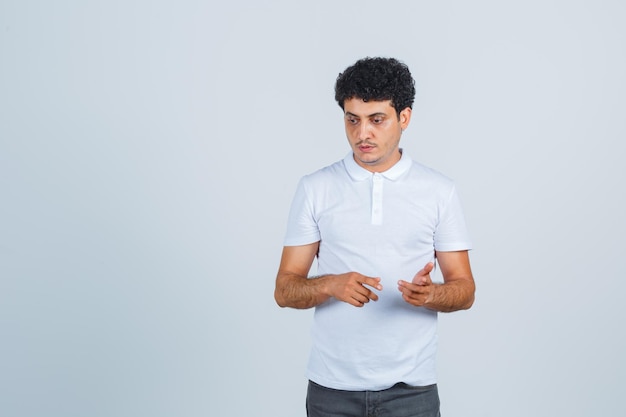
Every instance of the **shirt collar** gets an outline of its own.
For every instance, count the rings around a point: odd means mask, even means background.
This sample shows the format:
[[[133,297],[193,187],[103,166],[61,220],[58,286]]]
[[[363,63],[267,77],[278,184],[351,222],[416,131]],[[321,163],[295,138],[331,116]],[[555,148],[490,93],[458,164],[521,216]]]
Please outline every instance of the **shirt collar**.
[[[358,165],[355,161],[352,152],[350,152],[343,158],[344,165],[346,170],[352,179],[356,181],[361,181],[372,177],[373,173]],[[381,173],[380,174],[387,179],[394,181],[398,179],[403,174],[408,171],[411,165],[411,159],[401,148],[401,159],[389,169]]]

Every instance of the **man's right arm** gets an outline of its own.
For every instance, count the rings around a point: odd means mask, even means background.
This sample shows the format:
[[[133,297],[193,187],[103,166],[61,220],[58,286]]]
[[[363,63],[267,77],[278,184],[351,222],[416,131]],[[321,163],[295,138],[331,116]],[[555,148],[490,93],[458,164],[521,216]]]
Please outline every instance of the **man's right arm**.
[[[370,277],[354,272],[336,275],[326,275],[315,278],[308,278],[308,274],[319,247],[319,242],[300,246],[284,246],[277,277],[274,296],[278,306],[305,309],[314,307],[333,297],[358,307],[362,307],[366,303],[372,300],[376,301],[379,297],[365,285],[381,290],[380,279]]]

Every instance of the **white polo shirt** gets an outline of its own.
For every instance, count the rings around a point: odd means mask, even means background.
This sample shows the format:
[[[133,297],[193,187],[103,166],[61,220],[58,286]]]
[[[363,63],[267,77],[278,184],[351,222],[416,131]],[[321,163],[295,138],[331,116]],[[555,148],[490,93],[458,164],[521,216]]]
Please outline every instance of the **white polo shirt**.
[[[435,251],[454,251],[471,249],[460,202],[453,182],[443,175],[412,160],[405,153],[393,167],[382,173],[372,173],[356,164],[351,151],[344,159],[301,178],[291,206],[284,246],[298,246],[320,241],[317,271],[319,275],[343,273],[353,271],[381,279],[383,290],[378,292],[379,300],[360,308],[332,299],[316,307],[312,329],[312,348],[306,375],[311,380],[328,388],[348,390],[382,390],[402,381],[411,385],[428,385],[436,382],[435,361],[437,339],[436,326],[437,312],[410,305],[403,300],[397,286],[398,279],[409,280],[434,257]]]

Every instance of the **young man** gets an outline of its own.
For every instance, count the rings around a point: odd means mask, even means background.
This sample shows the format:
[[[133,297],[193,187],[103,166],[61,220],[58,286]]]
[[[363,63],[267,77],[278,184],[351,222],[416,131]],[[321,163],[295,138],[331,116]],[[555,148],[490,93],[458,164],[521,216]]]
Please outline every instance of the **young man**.
[[[344,159],[301,179],[292,203],[281,261],[276,280],[275,298],[280,307],[315,308],[310,358],[306,374],[309,379],[306,407],[308,417],[355,416],[440,416],[435,367],[437,313],[471,308],[475,287],[468,256],[471,245],[454,183],[445,176],[412,160],[399,146],[402,133],[409,125],[415,93],[414,81],[407,66],[392,58],[366,58],[358,61],[338,76],[334,96],[344,112],[345,128],[351,151]],[[433,283],[430,276],[436,262],[440,267],[444,283]],[[309,278],[308,274],[316,256],[319,276]]]

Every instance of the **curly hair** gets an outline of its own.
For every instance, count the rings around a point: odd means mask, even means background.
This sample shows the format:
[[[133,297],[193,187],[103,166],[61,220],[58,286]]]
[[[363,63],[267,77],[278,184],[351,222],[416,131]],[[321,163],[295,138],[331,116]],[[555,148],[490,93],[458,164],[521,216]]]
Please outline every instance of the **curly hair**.
[[[391,100],[391,104],[398,114],[407,107],[412,108],[415,95],[415,83],[407,65],[393,58],[372,57],[367,57],[359,60],[338,76],[335,85],[335,98],[340,107],[344,110],[344,101],[354,98],[359,98],[365,101],[371,100],[376,101]]]

